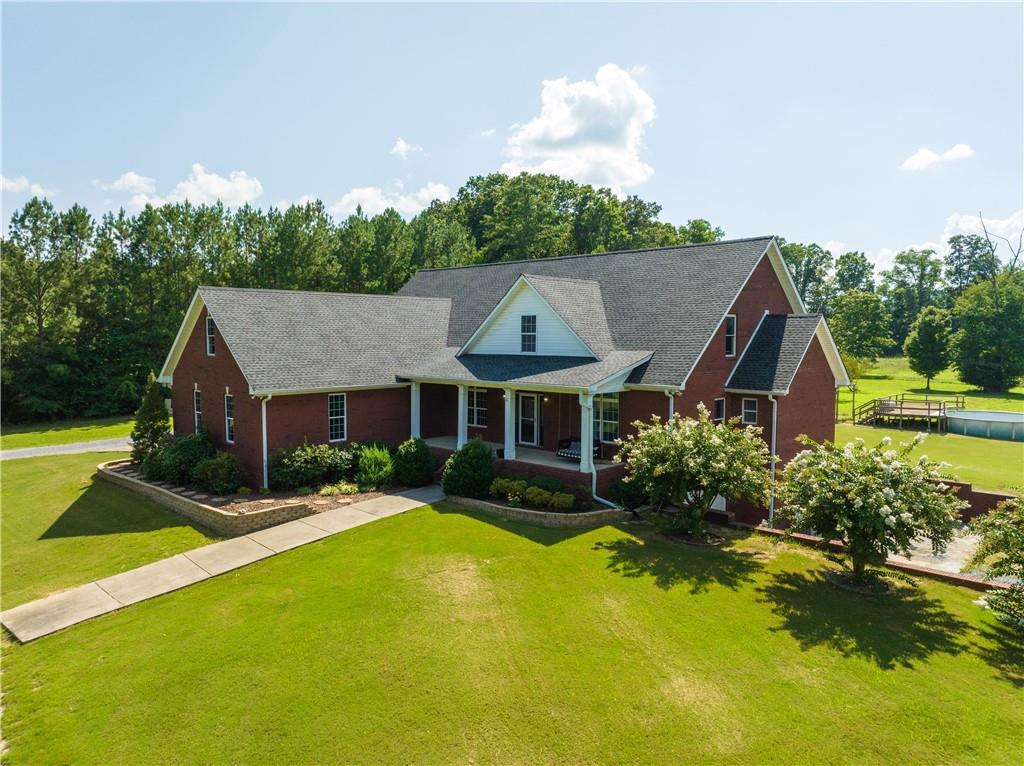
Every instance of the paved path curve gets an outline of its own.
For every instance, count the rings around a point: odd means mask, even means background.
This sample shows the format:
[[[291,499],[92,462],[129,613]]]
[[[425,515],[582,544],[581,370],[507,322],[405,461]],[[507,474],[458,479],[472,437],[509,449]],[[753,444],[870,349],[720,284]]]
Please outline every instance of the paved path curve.
[[[153,597],[179,589],[266,558],[347,530],[444,499],[444,494],[439,486],[432,485],[379,497],[315,514],[242,536],[211,544],[118,574],[17,606],[0,614],[0,622],[21,642],[30,641],[87,620]]]
[[[90,452],[121,451],[129,451],[132,447],[128,436],[108,439],[63,444],[4,450],[0,450],[0,460],[67,454],[76,454]]]

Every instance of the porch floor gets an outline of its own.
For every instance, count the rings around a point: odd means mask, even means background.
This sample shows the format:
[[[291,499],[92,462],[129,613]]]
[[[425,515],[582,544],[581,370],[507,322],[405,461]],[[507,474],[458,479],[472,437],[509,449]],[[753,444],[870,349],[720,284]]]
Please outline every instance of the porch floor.
[[[544,466],[564,470],[579,470],[579,462],[557,457],[554,452],[517,445],[515,462],[519,462]],[[456,449],[457,438],[453,436],[440,436],[425,438],[424,441],[430,446],[453,451]],[[595,467],[600,471],[613,468],[615,464],[608,461],[595,461]],[[502,443],[486,441],[496,452],[504,447]]]

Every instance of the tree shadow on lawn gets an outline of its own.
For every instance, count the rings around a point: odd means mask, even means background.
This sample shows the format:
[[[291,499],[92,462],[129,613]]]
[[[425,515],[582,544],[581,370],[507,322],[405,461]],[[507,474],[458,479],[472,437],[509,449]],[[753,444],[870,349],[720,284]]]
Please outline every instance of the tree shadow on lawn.
[[[450,514],[460,515],[477,520],[545,546],[552,546],[577,536],[591,532],[596,528],[592,526],[560,528],[541,527],[522,522],[507,520],[479,510],[449,502],[442,502],[432,504],[432,508],[438,513],[443,515]]]
[[[981,637],[986,643],[977,647],[977,655],[996,670],[999,677],[1009,682],[1018,688],[1024,688],[1024,636],[1001,623],[997,623],[991,626],[984,626],[981,631]]]
[[[595,543],[594,550],[610,553],[607,568],[626,577],[653,577],[657,587],[667,590],[681,584],[689,584],[691,594],[706,592],[712,584],[736,590],[743,583],[753,581],[753,575],[763,567],[756,552],[735,550],[730,541],[720,548],[700,548],[673,541],[653,531],[639,531],[634,528],[624,529],[631,537]]]
[[[962,640],[971,629],[969,624],[949,613],[941,602],[926,595],[920,588],[898,586],[889,594],[872,597],[841,590],[827,583],[821,570],[807,572],[786,571],[774,575],[771,583],[759,589],[775,615],[782,619],[782,624],[772,630],[789,632],[804,650],[823,645],[841,653],[845,657],[859,657],[873,661],[881,668],[910,667],[936,653],[954,654],[967,649]]]
[[[165,528],[190,526],[208,536],[215,536],[213,532],[131,491],[98,479],[95,473],[91,478],[92,482],[38,539],[47,539],[151,532]]]

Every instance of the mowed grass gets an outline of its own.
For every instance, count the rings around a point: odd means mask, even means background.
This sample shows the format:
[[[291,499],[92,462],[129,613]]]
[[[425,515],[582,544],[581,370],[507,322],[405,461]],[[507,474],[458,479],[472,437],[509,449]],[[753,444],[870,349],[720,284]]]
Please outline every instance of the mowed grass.
[[[97,463],[125,456],[123,452],[76,454],[0,461],[0,500],[2,504],[0,552],[0,596],[4,609],[45,595],[145,564],[209,542],[212,537],[183,518],[133,493],[95,478]]]
[[[4,424],[0,429],[0,449],[15,449],[65,444],[77,442],[126,437],[130,435],[134,422],[132,416],[115,416],[104,418],[82,419],[20,424]]]
[[[951,466],[947,474],[960,480],[972,482],[976,488],[1024,494],[1024,443],[932,432],[928,434],[924,442],[911,452],[911,460],[923,454],[934,460],[948,462]],[[891,437],[893,444],[908,443],[915,437],[917,431],[839,423],[836,426],[836,442],[842,444],[862,437],[868,445],[876,445],[886,436]]]
[[[11,764],[334,763],[786,763],[1019,764],[1024,732],[1024,647],[974,602],[978,593],[930,581],[883,598],[867,598],[835,590],[821,579],[830,564],[811,552],[751,533],[720,550],[697,549],[665,541],[639,525],[577,532],[498,523],[442,503],[372,523],[24,645],[4,644],[5,729]]]
[[[868,374],[857,380],[856,405],[860,406],[872,399],[901,393],[946,395],[964,394],[967,409],[984,410],[997,410],[1019,412],[1024,411],[1024,387],[1016,387],[1005,393],[986,392],[963,383],[959,380],[955,369],[948,369],[932,380],[930,391],[926,390],[926,380],[911,370],[905,357],[881,358]],[[852,395],[848,387],[839,390],[839,415],[841,420],[850,420],[852,411]]]

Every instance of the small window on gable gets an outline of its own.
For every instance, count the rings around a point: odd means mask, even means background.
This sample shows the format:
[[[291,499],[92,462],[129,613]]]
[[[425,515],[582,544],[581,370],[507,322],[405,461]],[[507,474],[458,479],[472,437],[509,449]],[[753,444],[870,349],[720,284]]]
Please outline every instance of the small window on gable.
[[[346,393],[328,394],[328,411],[329,441],[333,442],[346,440]]]
[[[487,400],[487,390],[479,388],[470,388],[468,392],[468,425],[478,427],[486,427],[488,423]]]
[[[521,352],[526,353],[536,353],[537,344],[537,332],[536,315],[521,315]]]
[[[714,403],[712,420],[716,423],[722,423],[725,421],[726,413],[726,402],[725,398],[715,398]]]
[[[233,400],[233,396],[227,393],[224,398],[225,414],[225,441],[230,444],[233,444],[235,440],[234,433],[234,423]]]
[[[758,399],[744,398],[742,401],[742,424],[747,425],[756,425],[758,421]]]
[[[200,390],[195,389],[193,398],[194,408],[194,429],[195,433],[199,433],[202,429],[202,402]]]
[[[725,355],[732,358],[736,353],[736,316],[731,314],[726,316],[725,321]]]
[[[206,321],[206,352],[208,356],[215,356],[215,324],[212,317],[207,316]]]

